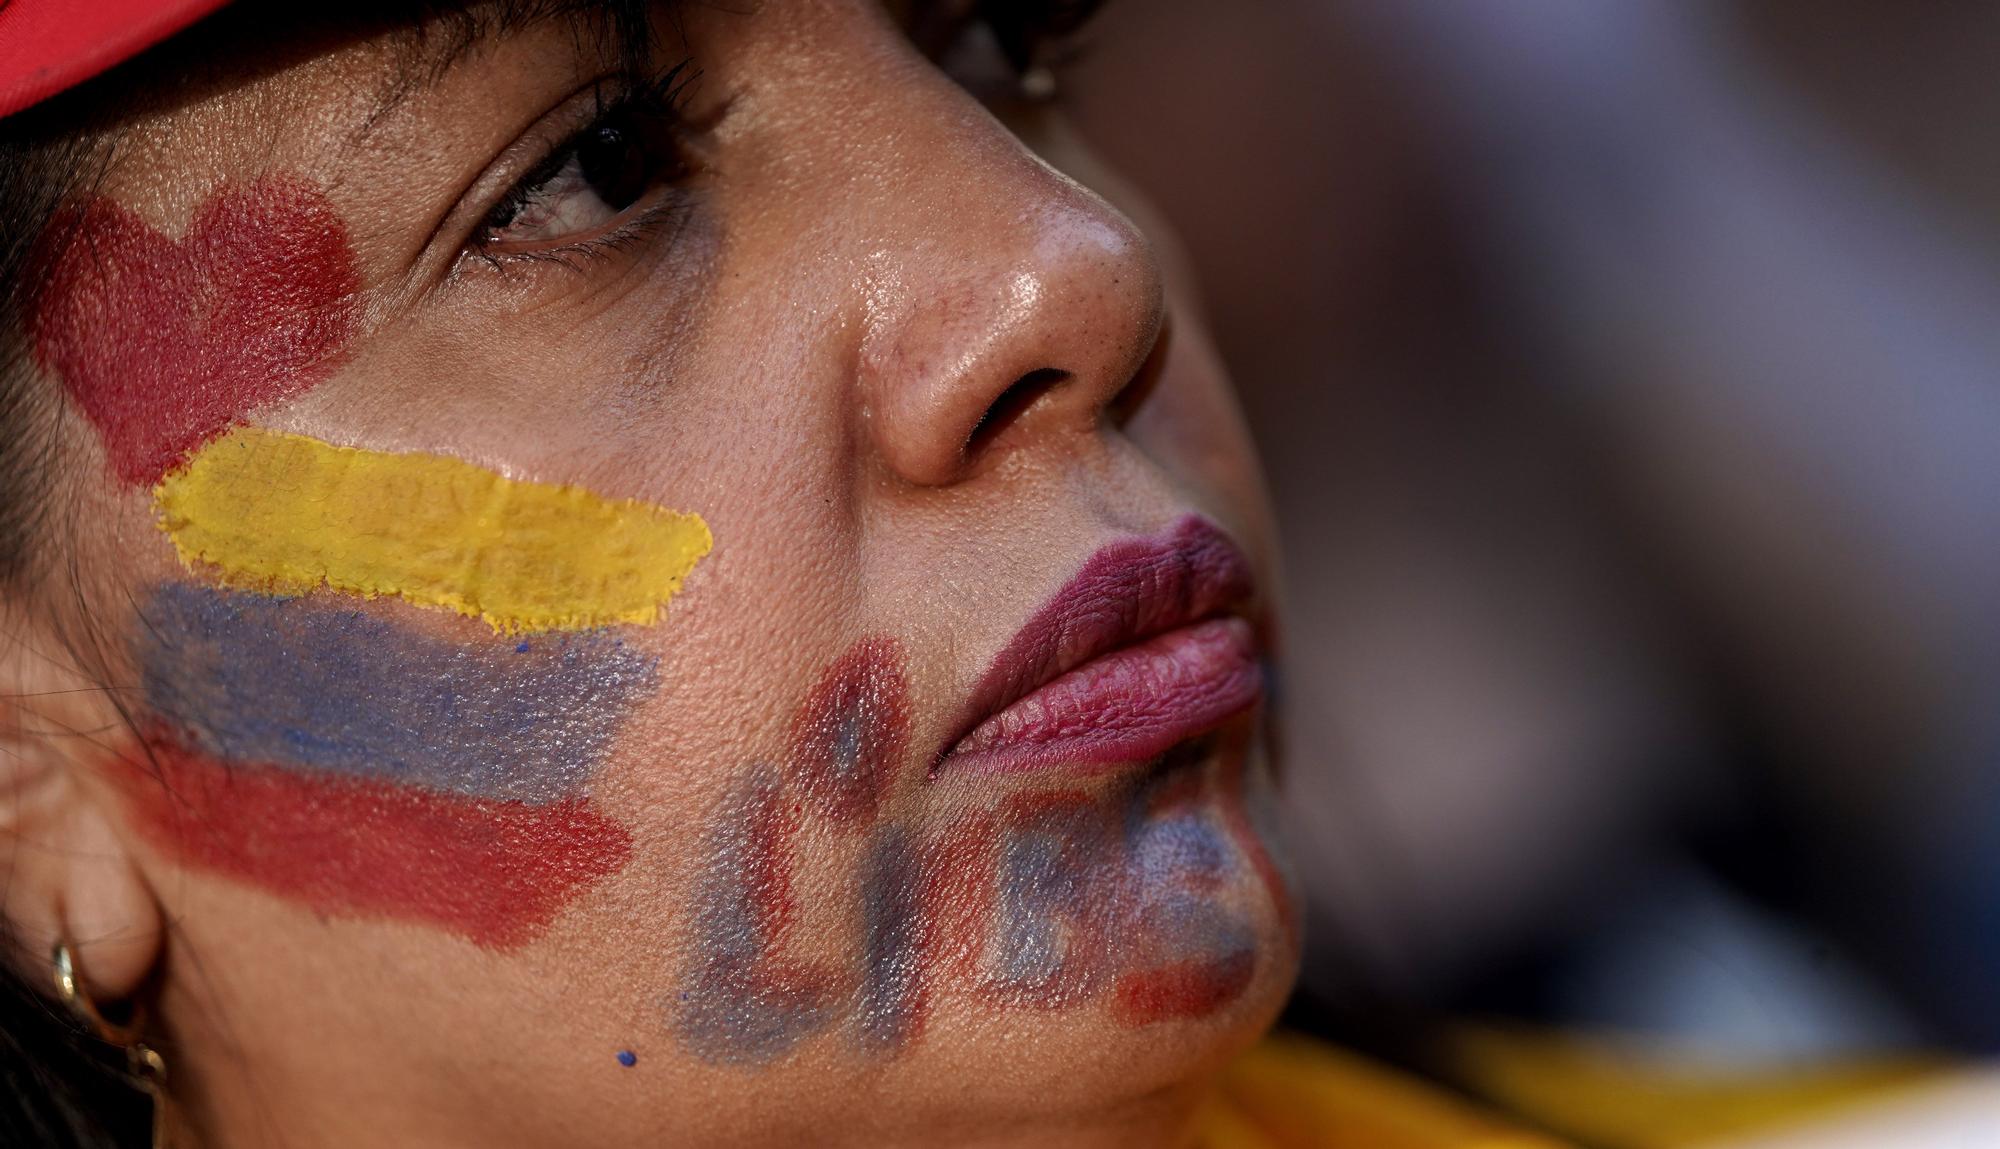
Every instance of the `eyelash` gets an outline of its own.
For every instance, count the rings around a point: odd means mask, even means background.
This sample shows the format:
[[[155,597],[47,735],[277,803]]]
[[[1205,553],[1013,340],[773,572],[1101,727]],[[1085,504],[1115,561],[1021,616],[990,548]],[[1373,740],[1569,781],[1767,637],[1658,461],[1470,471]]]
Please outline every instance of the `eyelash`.
[[[538,195],[594,134],[616,127],[628,128],[650,149],[665,141],[660,171],[650,177],[654,183],[672,183],[687,175],[686,157],[674,142],[690,87],[700,76],[685,59],[663,71],[649,74],[627,73],[612,80],[616,93],[607,101],[601,97],[590,118],[556,145],[489,208],[468,245],[468,252],[498,269],[516,262],[555,263],[576,268],[636,247],[682,217],[684,204],[678,196],[660,196],[655,188],[643,193],[657,201],[631,212],[614,227],[598,235],[539,248],[493,251],[485,236],[503,216],[510,219],[536,202]]]
[[[516,263],[554,263],[576,269],[639,246],[683,218],[685,199],[648,190],[655,200],[601,234],[545,247],[496,251],[486,238],[503,216],[509,220],[536,202],[536,193],[547,186],[592,135],[618,125],[654,129],[636,133],[644,141],[666,140],[670,155],[657,182],[673,183],[687,176],[686,156],[674,142],[690,86],[700,77],[689,58],[653,75],[627,73],[615,81],[620,92],[608,102],[601,102],[589,120],[558,143],[486,212],[466,251],[497,269]],[[1010,43],[1010,62],[1018,69],[1034,58],[1075,56],[1077,33],[1098,6],[1097,0],[1042,0],[1033,10],[1008,21],[1006,6],[969,5],[946,39],[955,42],[982,25]]]

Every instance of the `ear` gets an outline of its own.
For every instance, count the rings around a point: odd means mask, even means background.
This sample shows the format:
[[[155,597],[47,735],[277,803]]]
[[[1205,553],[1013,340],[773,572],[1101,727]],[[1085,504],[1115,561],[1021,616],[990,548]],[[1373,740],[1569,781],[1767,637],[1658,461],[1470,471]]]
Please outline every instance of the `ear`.
[[[8,955],[36,985],[45,983],[54,945],[68,943],[79,972],[94,997],[112,1001],[136,993],[161,957],[163,918],[149,882],[128,845],[116,794],[103,780],[103,771],[125,747],[125,721],[110,689],[87,673],[47,625],[0,599],[0,914],[19,952]]]

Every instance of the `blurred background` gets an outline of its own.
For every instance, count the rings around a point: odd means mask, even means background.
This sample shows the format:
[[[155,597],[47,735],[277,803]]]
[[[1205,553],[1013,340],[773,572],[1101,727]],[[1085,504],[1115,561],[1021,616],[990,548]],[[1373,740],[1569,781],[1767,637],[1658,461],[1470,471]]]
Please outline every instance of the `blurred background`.
[[[1518,1108],[1604,1067],[1536,1035],[1586,1034],[1632,1056],[1697,1067],[1717,1083],[1881,1073],[2000,1046],[2000,441],[2000,5],[1896,0],[1113,0],[1057,73],[1079,127],[1179,229],[1263,451],[1288,544],[1287,815],[1310,914],[1307,972],[1292,1021]]]

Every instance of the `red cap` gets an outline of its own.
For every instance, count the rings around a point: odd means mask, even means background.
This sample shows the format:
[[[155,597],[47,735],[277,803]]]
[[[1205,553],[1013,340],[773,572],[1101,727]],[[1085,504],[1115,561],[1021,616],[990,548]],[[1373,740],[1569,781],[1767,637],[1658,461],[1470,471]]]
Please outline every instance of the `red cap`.
[[[229,0],[0,0],[0,118],[17,112],[103,72],[163,40],[225,4]]]

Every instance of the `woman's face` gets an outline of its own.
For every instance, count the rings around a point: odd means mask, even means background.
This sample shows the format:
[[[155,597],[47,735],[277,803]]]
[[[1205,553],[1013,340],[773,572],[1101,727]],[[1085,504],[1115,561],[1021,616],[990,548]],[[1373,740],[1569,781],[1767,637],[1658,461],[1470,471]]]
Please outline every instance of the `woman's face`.
[[[245,1144],[591,1144],[1164,1141],[1202,1076],[1266,1025],[1294,975],[1291,913],[1258,820],[1269,538],[1250,446],[1188,296],[1046,106],[986,107],[914,46],[895,12],[862,0],[774,0],[655,13],[642,75],[605,18],[557,16],[328,41],[133,125],[103,186],[62,213],[32,334],[40,367],[70,398],[77,569],[123,719],[85,770],[163,921],[159,1026],[176,1053],[176,1091],[203,1122]],[[974,28],[949,57],[991,79],[998,57]]]

